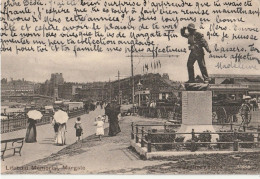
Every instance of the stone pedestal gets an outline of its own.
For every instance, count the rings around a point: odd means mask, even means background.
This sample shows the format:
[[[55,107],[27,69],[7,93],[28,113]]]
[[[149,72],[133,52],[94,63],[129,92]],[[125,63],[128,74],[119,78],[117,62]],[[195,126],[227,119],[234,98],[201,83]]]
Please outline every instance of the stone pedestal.
[[[210,132],[215,132],[215,130],[212,125],[212,92],[210,91],[183,91],[182,94],[182,123],[181,128],[176,132],[181,133],[191,133],[193,128],[195,133],[198,132],[203,132],[207,130],[212,131]],[[190,140],[192,135],[188,134],[182,135],[180,135],[185,137],[184,141]],[[216,135],[212,135],[212,142],[215,142],[218,137],[217,133]]]

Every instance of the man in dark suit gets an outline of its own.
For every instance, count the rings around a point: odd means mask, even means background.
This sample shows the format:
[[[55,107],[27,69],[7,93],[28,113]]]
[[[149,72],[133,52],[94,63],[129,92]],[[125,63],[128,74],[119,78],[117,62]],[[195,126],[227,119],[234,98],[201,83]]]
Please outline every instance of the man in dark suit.
[[[192,83],[195,82],[194,73],[194,64],[197,60],[203,77],[205,82],[208,82],[209,80],[208,73],[206,67],[204,56],[205,54],[203,48],[204,47],[208,53],[211,53],[211,51],[205,39],[204,38],[203,34],[200,33],[196,31],[195,25],[191,23],[191,24],[188,25],[188,27],[183,27],[181,30],[181,35],[186,38],[188,38],[189,50],[191,51],[189,56],[187,64],[189,79],[188,83]],[[188,33],[184,32],[187,30],[185,29],[188,29]]]

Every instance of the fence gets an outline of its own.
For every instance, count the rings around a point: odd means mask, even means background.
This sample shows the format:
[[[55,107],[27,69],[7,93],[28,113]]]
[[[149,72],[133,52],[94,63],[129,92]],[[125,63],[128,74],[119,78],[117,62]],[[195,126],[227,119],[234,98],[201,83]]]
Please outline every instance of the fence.
[[[11,118],[3,120],[1,120],[1,133],[5,133],[14,131],[26,128],[27,126],[27,122],[28,118],[24,115],[17,118]],[[38,120],[37,121],[36,125],[41,125],[45,124],[50,123],[51,117],[50,115],[46,114],[40,119]]]
[[[25,113],[22,115],[20,115],[16,117],[14,117],[7,119],[1,120],[1,133],[5,133],[14,131],[26,128],[27,126],[27,121],[28,119]],[[37,121],[36,125],[40,125],[49,124],[51,121],[53,116],[50,114],[44,114],[42,118],[38,120]],[[69,118],[73,118],[84,114],[85,112],[85,110],[83,109],[79,109],[77,110],[69,111],[68,116],[69,114]]]
[[[146,117],[159,118],[175,119],[174,118],[174,108],[171,106],[159,106],[155,108],[149,107],[139,107],[138,110],[138,115]]]
[[[181,111],[174,111],[174,108],[170,106],[159,106],[155,108],[147,107],[139,107],[138,110],[138,114],[139,116],[155,118],[165,118],[175,123],[179,123],[183,122],[181,120],[182,114],[181,116]],[[233,114],[229,116],[229,119],[225,120],[220,119],[217,121],[212,120],[213,125],[225,126],[229,126],[231,131],[232,129],[233,131],[234,127],[241,127],[244,131],[245,132],[247,128],[249,128],[248,126],[242,126],[242,124],[239,124],[237,120],[236,123],[233,118],[233,115],[235,114]],[[251,128],[253,127],[249,127]]]
[[[196,151],[199,146],[205,146],[209,149],[213,149],[212,145],[218,146],[220,148],[225,149],[229,149],[231,144],[233,147],[233,151],[238,151],[240,147],[245,145],[253,147],[259,147],[260,141],[260,129],[258,126],[257,132],[239,132],[235,131],[231,132],[195,132],[194,130],[190,133],[183,133],[167,132],[167,127],[169,126],[176,127],[180,126],[178,124],[162,125],[140,125],[132,123],[131,125],[132,129],[131,135],[131,139],[135,141],[135,143],[140,143],[142,147],[146,147],[148,152],[152,152],[152,146],[156,146],[161,145],[167,146],[171,149],[179,150],[181,148],[187,149],[191,151]],[[196,136],[201,134],[210,134],[211,136],[215,134],[219,135],[220,137],[216,142],[204,142],[196,140]],[[164,126],[164,132],[157,132],[155,133],[150,130],[144,130],[148,126]],[[163,136],[170,135],[172,136],[167,138],[172,140],[171,142],[157,141],[155,143],[153,139],[161,138],[157,136]],[[243,136],[250,135],[253,140],[249,141],[242,141],[237,138]],[[182,135],[190,135],[191,140],[184,142],[184,136],[182,139],[175,136],[180,136]],[[223,135],[229,135],[231,141],[223,141],[221,139]]]

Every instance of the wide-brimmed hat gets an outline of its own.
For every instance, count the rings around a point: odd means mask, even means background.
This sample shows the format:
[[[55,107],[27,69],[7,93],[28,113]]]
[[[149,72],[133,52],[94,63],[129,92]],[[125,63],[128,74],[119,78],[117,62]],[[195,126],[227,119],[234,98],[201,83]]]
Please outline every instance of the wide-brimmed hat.
[[[187,28],[191,29],[196,30],[196,28],[194,24],[193,23],[189,23],[191,24],[188,24]]]
[[[243,98],[244,100],[248,100],[251,99],[251,96],[244,96]]]

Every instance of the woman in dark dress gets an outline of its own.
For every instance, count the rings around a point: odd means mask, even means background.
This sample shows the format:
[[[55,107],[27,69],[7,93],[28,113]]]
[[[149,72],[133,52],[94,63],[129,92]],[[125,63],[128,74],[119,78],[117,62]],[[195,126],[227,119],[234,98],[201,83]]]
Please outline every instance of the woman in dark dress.
[[[120,125],[119,127],[118,115],[120,112],[120,106],[115,103],[111,104],[108,104],[105,109],[105,113],[108,117],[109,123],[109,131],[108,135],[111,136],[116,136],[120,131],[121,133]]]
[[[36,120],[29,118],[28,120],[28,124],[29,124],[27,128],[27,130],[25,140],[26,143],[32,143],[37,142],[36,137],[37,134],[36,129]]]

